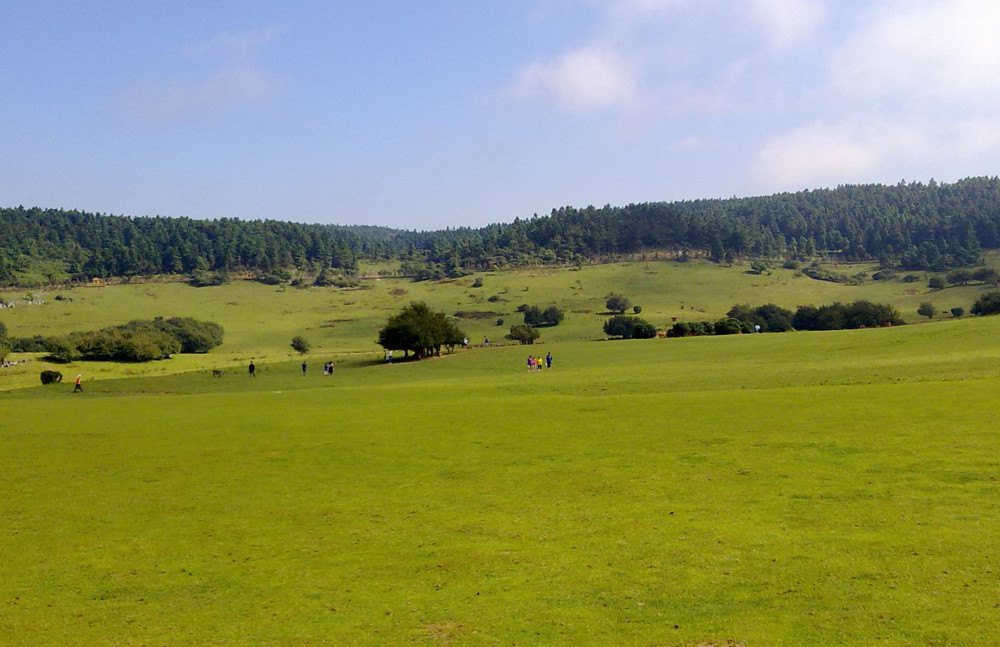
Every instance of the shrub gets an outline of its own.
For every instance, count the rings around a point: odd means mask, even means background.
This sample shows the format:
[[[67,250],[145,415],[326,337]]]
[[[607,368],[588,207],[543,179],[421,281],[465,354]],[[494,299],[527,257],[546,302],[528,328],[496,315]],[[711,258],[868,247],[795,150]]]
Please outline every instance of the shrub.
[[[61,372],[49,370],[44,370],[46,371],[41,371],[40,376],[41,383],[45,385],[53,383],[61,382],[63,378]]]
[[[524,304],[517,309],[524,314],[524,324],[531,326],[554,326],[559,324],[564,318],[564,312],[554,305],[549,306],[543,310],[538,306]]]
[[[917,309],[917,314],[928,317],[932,319],[935,313],[935,309],[932,303],[928,302],[922,302]]]
[[[929,279],[928,284],[928,288],[934,290],[942,290],[945,286],[945,282],[943,278],[939,276],[934,276]]]
[[[228,281],[228,276],[222,272],[209,272],[202,270],[197,270],[190,275],[188,283],[194,287],[209,287],[222,285]]]
[[[67,363],[79,358],[79,354],[74,344],[67,337],[49,339],[46,344],[47,359],[60,363]]]
[[[648,339],[656,337],[657,332],[654,325],[644,320],[636,318],[637,319],[633,327],[633,338],[638,339]]]
[[[617,315],[606,321],[603,328],[605,333],[610,336],[618,336],[624,339],[641,338],[639,339],[656,337],[656,331],[655,326],[637,317],[621,315]]]
[[[956,318],[964,316],[965,312],[964,307],[953,307],[950,311],[953,317],[957,317]]]
[[[176,339],[181,345],[180,353],[205,353],[221,344],[223,340],[224,330],[222,326],[213,322],[201,321],[191,318],[172,317],[168,319],[157,318],[153,322],[155,327]]]
[[[876,281],[885,281],[895,279],[897,275],[895,271],[886,269],[874,273],[871,278]]]
[[[717,320],[714,325],[714,331],[716,335],[740,334],[742,330],[739,320],[731,317]]]
[[[978,316],[983,315],[991,315],[1000,313],[1000,291],[993,291],[982,295],[973,305],[971,309],[971,314]]]
[[[838,283],[845,283],[848,281],[848,277],[832,271],[821,268],[818,264],[813,264],[803,270],[803,274],[813,279]]]
[[[307,354],[312,349],[310,344],[303,336],[294,336],[291,341],[291,347],[301,355]]]
[[[632,309],[634,314],[639,315],[642,311],[642,307],[638,305],[634,305]]]

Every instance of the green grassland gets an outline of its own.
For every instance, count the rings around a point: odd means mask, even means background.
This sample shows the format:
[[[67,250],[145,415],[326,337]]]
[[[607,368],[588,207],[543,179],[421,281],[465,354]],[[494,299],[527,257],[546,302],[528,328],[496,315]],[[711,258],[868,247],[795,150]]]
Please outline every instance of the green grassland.
[[[366,290],[284,290],[246,283],[199,289],[172,283],[66,291],[73,299],[1,313],[14,336],[43,323],[51,333],[157,315],[196,316],[226,325],[226,344],[205,356],[159,362],[160,368],[110,366],[79,395],[67,384],[7,390],[0,395],[0,520],[0,643],[15,645],[742,645],[989,645],[999,631],[1000,442],[994,418],[1000,398],[1000,317],[966,318],[889,329],[601,342],[603,296],[612,289],[629,295],[661,329],[672,318],[718,318],[735,302],[797,304],[866,299],[892,302],[911,321],[918,302],[968,307],[983,287],[953,288],[929,295],[922,284],[882,283],[852,287],[811,281],[781,270],[764,277],[709,265],[647,263],[483,275],[485,286],[471,289],[471,279],[428,284],[381,280]],[[513,311],[519,303],[557,303],[568,311],[565,324],[543,331],[543,346],[476,348],[418,362],[384,364],[372,338],[386,317],[416,298],[437,309]],[[305,377],[287,345],[293,334],[306,334],[317,347]],[[530,374],[523,365],[527,351],[554,354],[554,369]],[[469,322],[470,338],[502,336],[493,319]],[[318,367],[328,357],[337,361],[335,376],[322,376]],[[244,372],[248,357],[262,359],[256,380]],[[225,368],[219,379],[204,369]]]
[[[363,279],[358,289],[272,287],[249,281],[235,281],[219,287],[194,288],[179,282],[154,283],[0,293],[4,301],[22,305],[0,311],[0,318],[13,336],[56,335],[114,325],[141,318],[187,316],[221,323],[225,329],[225,343],[208,355],[177,356],[167,361],[143,364],[87,363],[48,366],[35,362],[0,371],[0,390],[35,385],[41,369],[50,368],[71,376],[81,373],[89,380],[244,367],[251,358],[260,363],[288,361],[296,355],[289,345],[292,337],[301,334],[312,343],[314,360],[340,362],[360,355],[370,359],[383,355],[374,340],[387,318],[413,300],[426,301],[432,308],[448,313],[479,313],[480,318],[458,320],[472,342],[480,345],[485,337],[501,344],[511,325],[523,321],[516,309],[520,304],[557,305],[566,312],[566,319],[557,327],[542,329],[541,343],[601,339],[606,295],[612,291],[624,294],[643,308],[640,316],[664,331],[675,321],[717,320],[738,302],[756,305],[772,302],[787,308],[864,299],[893,304],[907,321],[918,322],[917,305],[928,300],[943,313],[955,306],[968,309],[985,288],[978,284],[930,292],[925,282],[865,281],[859,286],[813,280],[796,272],[778,267],[763,275],[750,274],[746,265],[723,266],[703,261],[681,262],[649,260],[626,263],[483,273],[455,280],[416,282],[400,279]],[[874,270],[869,264],[829,268],[848,276]],[[992,254],[987,262],[998,266],[1000,259]],[[472,288],[475,278],[481,278],[483,287]]]

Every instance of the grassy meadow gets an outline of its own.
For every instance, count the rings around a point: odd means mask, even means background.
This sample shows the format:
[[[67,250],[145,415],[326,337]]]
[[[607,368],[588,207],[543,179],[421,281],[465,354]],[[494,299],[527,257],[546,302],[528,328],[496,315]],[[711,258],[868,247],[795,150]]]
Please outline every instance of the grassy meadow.
[[[999,632],[1000,442],[993,415],[1000,400],[1000,317],[966,318],[890,329],[601,342],[603,296],[612,289],[630,296],[651,323],[719,317],[735,302],[797,304],[867,299],[892,302],[912,322],[919,301],[969,308],[981,286],[927,293],[924,284],[880,283],[853,287],[820,283],[777,270],[770,276],[747,275],[736,268],[651,262],[502,274],[432,284],[379,280],[365,290],[293,290],[243,283],[199,290],[175,283],[65,290],[72,299],[0,312],[12,335],[95,327],[151,316],[194,316],[223,323],[227,342],[208,355],[139,366],[85,366],[85,393],[72,394],[72,385],[29,386],[28,376],[1,375],[0,478],[0,643],[14,645],[607,645],[693,646],[849,645],[988,645]],[[444,311],[498,311],[508,323],[500,329],[493,318],[462,323],[473,342],[501,339],[518,303],[557,303],[568,312],[564,325],[542,331],[541,347],[478,347],[418,362],[385,364],[373,338],[386,317],[416,298]],[[306,377],[287,343],[297,333],[315,343]],[[528,373],[524,360],[528,351],[556,358],[551,371]],[[333,377],[318,370],[327,358],[337,362]],[[258,378],[245,375],[248,358],[257,359]],[[26,365],[37,381],[38,359]]]

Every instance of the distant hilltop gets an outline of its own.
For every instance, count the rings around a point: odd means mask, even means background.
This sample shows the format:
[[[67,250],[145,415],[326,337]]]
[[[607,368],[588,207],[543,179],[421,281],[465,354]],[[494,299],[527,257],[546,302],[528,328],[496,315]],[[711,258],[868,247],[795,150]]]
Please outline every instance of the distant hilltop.
[[[206,280],[225,275],[272,277],[279,281],[296,273],[350,278],[362,262],[394,264],[399,274],[419,280],[461,275],[469,272],[535,264],[573,264],[653,252],[680,259],[697,256],[728,263],[739,258],[865,260],[904,270],[942,270],[979,264],[983,249],[1000,249],[1000,179],[993,177],[968,178],[952,183],[867,184],[755,197],[555,209],[548,215],[481,227],[420,232],[377,227],[306,224],[269,220],[165,218],[106,215],[71,210],[16,207],[0,209],[0,285],[10,287],[159,275],[195,276]]]

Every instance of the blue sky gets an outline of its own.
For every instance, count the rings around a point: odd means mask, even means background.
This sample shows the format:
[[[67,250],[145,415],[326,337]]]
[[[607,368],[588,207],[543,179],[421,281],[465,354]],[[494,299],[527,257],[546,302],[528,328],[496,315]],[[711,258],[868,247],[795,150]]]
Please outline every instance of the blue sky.
[[[755,195],[864,182],[943,181],[998,173],[1000,155],[1000,5],[993,0],[472,0],[405,2],[380,0],[175,2],[0,0],[0,204],[68,208],[124,215],[265,218],[313,223],[370,224],[412,229],[477,226],[547,213],[554,207]]]

